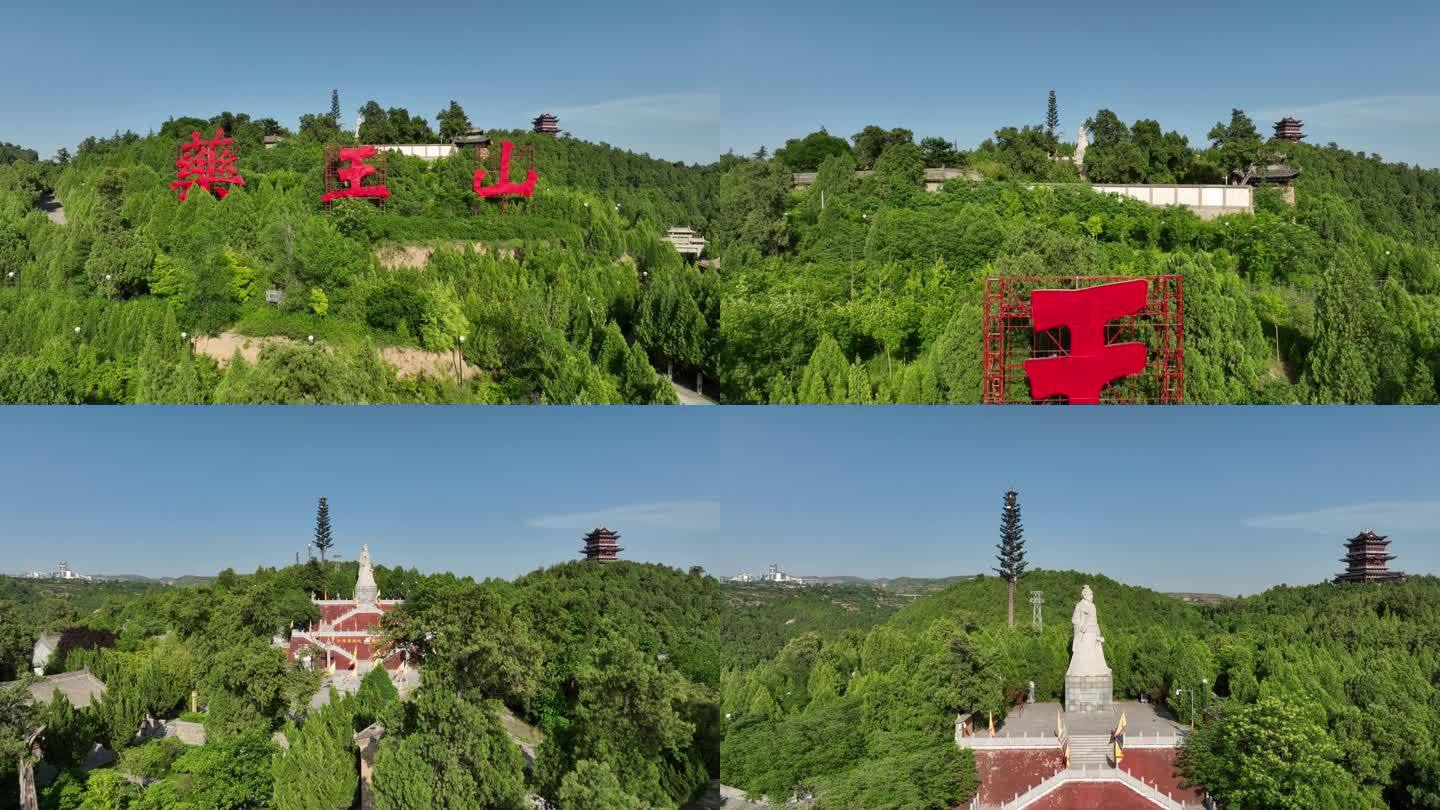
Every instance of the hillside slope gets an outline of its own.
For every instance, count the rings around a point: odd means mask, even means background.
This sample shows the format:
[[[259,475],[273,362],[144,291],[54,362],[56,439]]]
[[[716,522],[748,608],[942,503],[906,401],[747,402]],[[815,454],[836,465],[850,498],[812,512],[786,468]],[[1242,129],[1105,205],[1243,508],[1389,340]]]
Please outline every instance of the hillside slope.
[[[227,113],[210,120],[176,119],[145,138],[132,133],[87,141],[66,165],[22,162],[0,167],[0,301],[0,402],[676,402],[672,386],[652,369],[715,377],[711,336],[720,316],[714,280],[685,262],[658,237],[675,224],[704,230],[713,216],[714,168],[677,165],[601,145],[518,133],[494,134],[533,147],[540,180],[532,198],[503,206],[474,196],[475,155],[463,150],[436,162],[390,153],[385,207],[348,199],[322,205],[324,146],[348,135],[301,133],[268,150],[259,144],[263,126]],[[177,145],[192,133],[224,127],[232,135],[243,180],[221,200],[198,190],[181,203],[171,188]],[[256,360],[231,364],[185,350],[197,336],[223,333],[271,339]],[[52,223],[34,208],[52,188],[64,204],[66,225]],[[399,375],[376,355],[381,347],[398,347],[384,356],[410,373]],[[381,260],[383,256],[421,255],[415,262]]]

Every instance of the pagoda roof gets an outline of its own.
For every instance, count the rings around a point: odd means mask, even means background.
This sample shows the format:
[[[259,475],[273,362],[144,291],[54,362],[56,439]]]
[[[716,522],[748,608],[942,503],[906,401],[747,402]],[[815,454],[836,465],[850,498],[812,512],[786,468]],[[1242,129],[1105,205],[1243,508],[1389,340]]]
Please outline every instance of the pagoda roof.
[[[1361,542],[1387,544],[1390,542],[1387,536],[1378,535],[1369,529],[1356,535],[1355,537],[1347,539],[1346,543],[1352,543]]]

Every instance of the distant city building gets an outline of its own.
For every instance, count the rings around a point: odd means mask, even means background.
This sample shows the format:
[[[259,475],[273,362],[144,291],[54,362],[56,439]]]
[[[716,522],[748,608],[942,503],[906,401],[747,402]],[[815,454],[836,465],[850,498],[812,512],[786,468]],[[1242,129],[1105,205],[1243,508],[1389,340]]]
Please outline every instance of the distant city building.
[[[1298,144],[1305,136],[1301,131],[1303,122],[1290,116],[1286,116],[1274,124],[1274,137],[1278,139],[1287,140]]]
[[[532,122],[533,126],[533,131],[540,134],[555,135],[559,134],[558,122],[558,118],[549,112],[538,115]]]
[[[805,582],[803,578],[791,576],[779,570],[778,564],[772,562],[769,566],[764,576],[764,581],[778,583],[786,583],[803,585]]]
[[[289,659],[331,671],[351,671],[361,674],[372,669],[378,664],[391,671],[408,667],[408,654],[388,647],[378,636],[382,617],[387,612],[402,604],[404,600],[385,600],[380,597],[367,544],[362,547],[359,570],[353,600],[326,600],[311,598],[321,613],[320,621],[303,628],[292,628],[288,641],[282,641]]]
[[[47,579],[87,581],[95,579],[90,575],[79,574],[70,568],[68,561],[59,561],[57,571],[47,572],[36,570],[27,571],[25,575],[26,579]]]
[[[730,582],[742,583],[746,583],[754,581],[754,577],[746,573],[740,573],[730,578]]]
[[[1402,572],[1389,570],[1388,563],[1396,557],[1388,552],[1389,539],[1367,530],[1346,541],[1347,554],[1340,561],[1347,564],[1347,570],[1337,575],[1333,580],[1337,584],[1360,582],[1392,582],[1403,581],[1407,576]]]
[[[618,553],[624,549],[617,544],[620,534],[602,526],[584,536],[585,545],[581,550],[587,561],[602,562],[612,562],[618,560]]]

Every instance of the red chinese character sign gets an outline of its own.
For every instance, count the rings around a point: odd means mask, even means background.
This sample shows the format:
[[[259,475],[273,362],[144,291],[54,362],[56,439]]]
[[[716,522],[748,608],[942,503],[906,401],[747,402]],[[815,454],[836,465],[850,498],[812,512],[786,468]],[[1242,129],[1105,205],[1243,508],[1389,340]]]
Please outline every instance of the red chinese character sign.
[[[478,197],[483,198],[514,196],[532,197],[539,176],[533,168],[533,153],[528,145],[526,152],[528,164],[525,179],[522,183],[511,182],[511,158],[514,145],[509,141],[504,141],[502,145],[498,170],[495,182],[487,186],[481,184],[487,173],[483,166],[476,168],[473,179],[473,190]]]
[[[229,147],[234,140],[225,137],[224,129],[217,129],[215,137],[209,141],[201,140],[200,132],[193,132],[190,142],[181,144],[179,157],[176,162],[176,181],[171,183],[171,189],[181,189],[180,200],[185,200],[191,187],[199,187],[213,194],[218,198],[224,198],[228,192],[227,185],[243,186],[245,182],[236,169],[237,156]]]
[[[328,205],[334,200],[345,198],[370,199],[382,204],[390,195],[386,182],[386,155],[372,146],[342,147],[327,146],[325,156],[325,190],[321,201]]]
[[[987,278],[984,303],[983,398],[985,403],[1066,402],[1073,404],[1117,403],[1179,404],[1183,399],[1183,304],[1182,279],[1176,275],[1134,279],[1113,277]]]

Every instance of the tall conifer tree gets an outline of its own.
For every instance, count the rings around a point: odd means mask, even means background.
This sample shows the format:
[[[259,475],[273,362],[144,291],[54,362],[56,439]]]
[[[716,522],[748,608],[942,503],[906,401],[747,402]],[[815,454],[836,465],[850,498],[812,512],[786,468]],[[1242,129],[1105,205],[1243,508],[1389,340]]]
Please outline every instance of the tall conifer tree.
[[[331,109],[329,115],[334,128],[338,131],[340,128],[341,118],[341,111],[337,89],[332,89]]]
[[[328,503],[326,497],[321,497],[318,504],[315,533],[313,542],[320,555],[322,566],[325,562],[327,552],[333,545],[329,515]]]
[[[1056,130],[1059,125],[1058,105],[1055,90],[1049,90],[1046,119],[1046,131],[1050,152],[1053,158],[1058,146],[1058,140],[1056,136]]]
[[[1005,493],[1001,527],[1001,538],[997,546],[999,567],[993,569],[1008,583],[1007,612],[1009,626],[1014,627],[1014,603],[1016,583],[1025,570],[1023,527],[1017,492],[1011,489]]]

